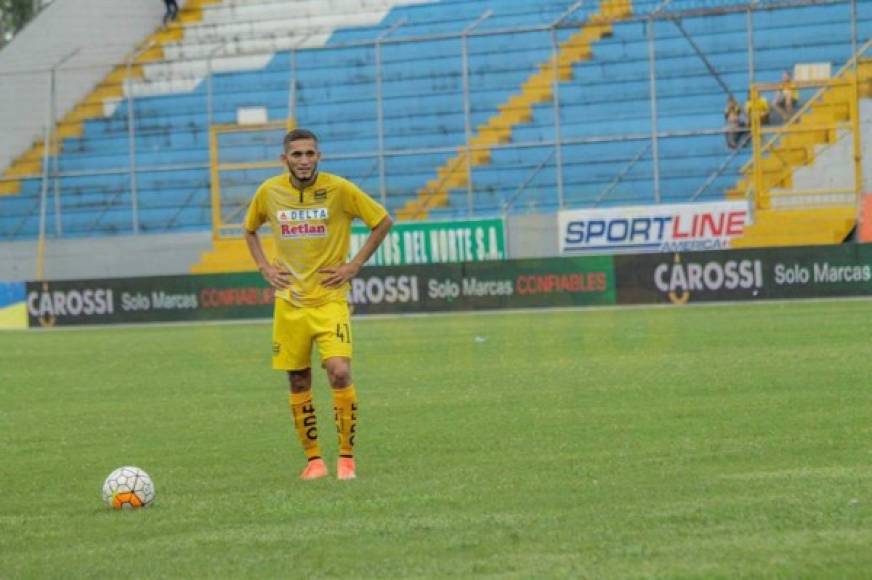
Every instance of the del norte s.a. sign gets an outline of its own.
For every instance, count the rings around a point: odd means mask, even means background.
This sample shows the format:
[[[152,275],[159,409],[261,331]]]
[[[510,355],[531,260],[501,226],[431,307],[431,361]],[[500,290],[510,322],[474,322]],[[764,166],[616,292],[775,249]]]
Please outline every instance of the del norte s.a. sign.
[[[395,223],[385,240],[367,263],[368,266],[423,265],[430,264],[477,262],[507,259],[503,219],[472,219],[428,222],[405,222]],[[370,232],[364,225],[356,224],[352,228],[350,247],[351,257],[365,244]]]
[[[559,212],[558,217],[560,253],[564,255],[607,253],[676,252],[729,249],[732,240],[743,235],[746,227],[752,222],[747,204],[743,200],[694,204],[678,204],[569,210]]]

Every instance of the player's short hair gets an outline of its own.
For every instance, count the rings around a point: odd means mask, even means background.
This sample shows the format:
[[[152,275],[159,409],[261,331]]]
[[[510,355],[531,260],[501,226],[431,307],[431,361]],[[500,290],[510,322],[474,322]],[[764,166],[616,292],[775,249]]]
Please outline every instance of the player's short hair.
[[[286,134],[283,140],[283,147],[286,151],[288,147],[293,141],[312,139],[317,145],[318,141],[317,136],[312,131],[302,128],[295,128]]]

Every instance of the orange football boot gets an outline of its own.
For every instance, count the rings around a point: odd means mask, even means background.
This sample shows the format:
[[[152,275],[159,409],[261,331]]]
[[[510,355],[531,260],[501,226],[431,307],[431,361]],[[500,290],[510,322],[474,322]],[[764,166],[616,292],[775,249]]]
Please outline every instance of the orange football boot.
[[[355,461],[353,457],[339,457],[337,464],[337,478],[341,480],[348,480],[356,478],[356,472]]]
[[[300,476],[301,480],[312,480],[324,477],[328,475],[328,471],[325,462],[320,458],[316,458],[309,461]]]

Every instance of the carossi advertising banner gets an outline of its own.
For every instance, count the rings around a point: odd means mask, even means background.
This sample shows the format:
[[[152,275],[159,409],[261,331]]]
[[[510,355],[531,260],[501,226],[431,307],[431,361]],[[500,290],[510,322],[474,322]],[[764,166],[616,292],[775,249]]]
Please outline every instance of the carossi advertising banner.
[[[178,276],[122,279],[33,282],[27,284],[26,304],[29,326],[34,327],[112,323],[253,318],[272,315],[273,291],[257,272],[220,275]]]
[[[872,245],[847,244],[843,245],[787,249],[776,252],[772,251],[766,259],[767,267],[767,282],[764,296],[778,298],[832,297],[872,295]]]
[[[530,260],[392,267],[367,267],[351,282],[348,298],[356,314],[434,312],[439,311],[607,304],[615,304],[615,287],[611,256],[586,258]],[[268,318],[272,316],[274,293],[258,273],[243,273],[143,278],[28,283],[26,298],[29,325],[33,327],[166,321]]]
[[[618,286],[618,302],[624,304],[668,302],[681,305],[693,301],[713,301],[746,300],[759,298],[765,286],[764,265],[762,260],[754,257],[752,252],[725,252],[674,253],[676,254],[646,254],[627,256],[615,256],[615,267]]]
[[[746,226],[751,223],[747,203],[743,201],[693,204],[655,205],[632,207],[619,207],[603,209],[585,209],[561,211],[558,216],[559,247],[562,255],[609,254],[627,253],[716,250],[729,248],[731,240],[742,235]]]
[[[872,295],[872,247],[865,245],[828,246],[623,256],[615,256],[615,269],[618,287],[617,298],[619,304],[631,304],[664,302],[678,304],[701,301],[748,300]]]
[[[402,268],[367,268],[352,282],[349,300],[357,314],[373,314],[403,312],[426,312],[560,306],[577,306],[615,303],[615,290],[612,257],[524,260],[406,267]]]
[[[431,222],[407,222],[395,223],[384,242],[368,262],[367,266],[382,266],[474,262],[492,260],[502,260],[506,258],[504,224],[501,219],[486,219],[484,220],[470,220]],[[365,226],[356,223],[352,229],[350,255],[354,255],[364,244],[370,232]]]
[[[407,313],[541,307],[660,303],[685,304],[695,302],[872,295],[872,244],[831,246],[559,258],[364,268],[351,282],[348,298],[356,314]],[[30,327],[144,322],[271,318],[275,294],[258,273],[247,273],[27,283],[24,300]]]

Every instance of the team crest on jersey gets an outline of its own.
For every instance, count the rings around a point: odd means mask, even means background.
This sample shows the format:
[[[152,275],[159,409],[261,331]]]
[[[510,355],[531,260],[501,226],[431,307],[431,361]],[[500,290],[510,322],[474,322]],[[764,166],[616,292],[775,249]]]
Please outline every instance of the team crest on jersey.
[[[327,226],[325,222],[329,216],[328,208],[322,207],[294,209],[279,210],[276,215],[282,239],[300,239],[325,237],[327,233]]]
[[[314,199],[317,201],[321,201],[326,200],[327,194],[327,189],[319,189],[314,192]]]

